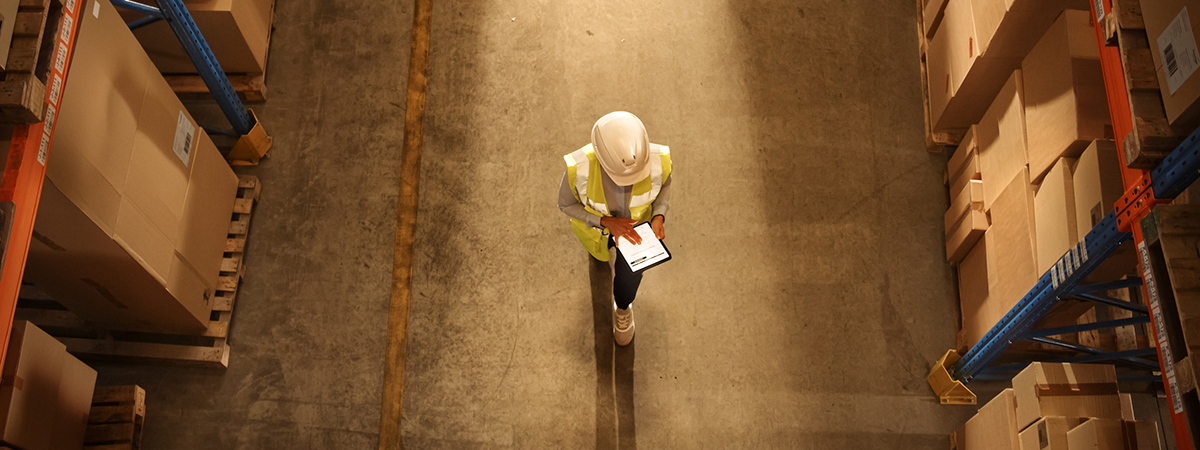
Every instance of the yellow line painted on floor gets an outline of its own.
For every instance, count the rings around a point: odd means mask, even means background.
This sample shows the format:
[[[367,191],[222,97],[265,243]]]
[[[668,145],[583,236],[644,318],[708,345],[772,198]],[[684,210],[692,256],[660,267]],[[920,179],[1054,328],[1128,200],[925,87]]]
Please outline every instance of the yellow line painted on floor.
[[[425,109],[430,34],[431,0],[415,0],[411,55],[408,79],[403,153],[401,167],[394,254],[393,275],[388,323],[386,359],[379,442],[379,450],[394,450],[402,448],[401,424],[407,342],[407,328],[411,293],[414,229],[418,205],[421,150],[423,137],[422,128]]]

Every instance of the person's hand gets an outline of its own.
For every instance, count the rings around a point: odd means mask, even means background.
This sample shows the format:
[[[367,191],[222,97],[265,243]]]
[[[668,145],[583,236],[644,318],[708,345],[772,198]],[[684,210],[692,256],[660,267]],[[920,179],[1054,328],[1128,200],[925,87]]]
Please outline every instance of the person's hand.
[[[653,231],[656,237],[660,240],[665,239],[664,221],[664,217],[660,215],[653,217],[650,223]]]
[[[614,238],[616,244],[619,246],[620,238],[624,237],[635,244],[641,244],[641,238],[634,229],[633,227],[637,222],[636,220],[611,217],[601,217],[601,225],[608,229]]]

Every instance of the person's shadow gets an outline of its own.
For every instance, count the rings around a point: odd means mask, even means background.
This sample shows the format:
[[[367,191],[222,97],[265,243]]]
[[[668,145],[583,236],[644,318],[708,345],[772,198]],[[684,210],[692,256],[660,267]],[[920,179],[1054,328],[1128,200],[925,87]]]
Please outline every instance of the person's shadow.
[[[621,449],[637,449],[633,396],[634,390],[634,368],[636,337],[627,347],[617,347],[613,338],[612,319],[613,298],[612,293],[613,272],[608,263],[598,261],[589,256],[589,273],[592,297],[594,324],[594,338],[597,382],[596,395],[596,450]]]

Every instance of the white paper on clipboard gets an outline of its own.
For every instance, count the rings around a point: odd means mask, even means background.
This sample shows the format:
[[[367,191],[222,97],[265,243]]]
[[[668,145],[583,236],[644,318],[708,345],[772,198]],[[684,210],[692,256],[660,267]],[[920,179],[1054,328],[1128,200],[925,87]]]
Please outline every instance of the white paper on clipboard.
[[[635,244],[623,237],[619,239],[617,247],[625,259],[631,270],[635,272],[650,267],[671,257],[664,245],[655,235],[649,223],[645,223],[634,228],[642,240],[641,244]]]

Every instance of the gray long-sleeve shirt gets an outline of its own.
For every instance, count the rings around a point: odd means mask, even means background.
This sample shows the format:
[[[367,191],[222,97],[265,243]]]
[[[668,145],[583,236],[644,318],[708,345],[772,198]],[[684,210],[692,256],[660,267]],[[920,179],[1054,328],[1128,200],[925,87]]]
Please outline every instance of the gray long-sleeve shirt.
[[[575,197],[574,187],[570,185],[566,172],[564,172],[561,183],[558,204],[561,211],[570,217],[584,222],[593,227],[602,228],[600,222],[601,216],[589,213],[582,202]],[[601,170],[603,186],[606,204],[612,217],[625,218],[630,218],[629,206],[633,186],[619,186],[605,173]],[[653,202],[653,215],[665,215],[670,207],[670,189],[673,173],[667,176],[657,196]]]

